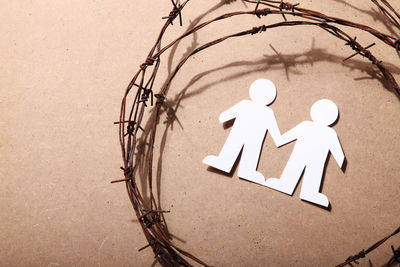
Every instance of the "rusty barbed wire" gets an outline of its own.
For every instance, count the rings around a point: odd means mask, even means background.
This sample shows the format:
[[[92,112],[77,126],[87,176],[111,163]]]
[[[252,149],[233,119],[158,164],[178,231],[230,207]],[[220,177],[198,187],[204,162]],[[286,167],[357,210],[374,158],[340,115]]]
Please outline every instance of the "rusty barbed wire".
[[[339,27],[344,26],[367,32],[395,50],[400,58],[400,39],[381,32],[371,27],[339,18],[329,16],[319,12],[302,8],[297,4],[282,1],[256,0],[241,0],[244,2],[255,5],[253,10],[227,13],[189,28],[186,32],[165,46],[161,46],[164,34],[177,18],[182,27],[182,10],[190,0],[182,2],[171,0],[172,6],[171,12],[163,18],[165,22],[154,45],[126,88],[121,104],[119,121],[114,123],[119,125],[119,137],[123,162],[122,171],[125,178],[113,181],[111,183],[125,182],[127,192],[148,244],[143,246],[139,251],[152,247],[156,259],[164,266],[192,266],[193,262],[205,266],[209,265],[175,245],[168,230],[163,214],[171,211],[160,209],[153,192],[153,156],[156,131],[162,109],[167,98],[168,90],[171,82],[190,57],[208,48],[221,43],[229,39],[266,33],[270,28],[305,26],[317,27],[342,41],[355,52],[346,59],[359,55],[369,61],[377,67],[395,95],[400,99],[400,87],[390,71],[369,49],[375,44],[364,46],[359,43],[356,37],[352,37]],[[182,58],[165,82],[158,93],[154,93],[153,87],[161,62],[161,55],[169,49],[177,45],[179,41],[198,32],[203,28],[213,23],[234,17],[246,15],[255,16],[262,20],[264,17],[280,15],[284,21],[272,24],[264,24],[250,28],[250,29],[225,36],[199,46]],[[371,0],[383,13],[390,23],[397,27],[400,16],[386,0]],[[347,259],[344,263],[337,266],[344,266],[355,262],[387,240],[390,236],[385,238],[383,242]],[[152,107],[153,115],[148,129],[142,127],[144,112],[148,105],[149,100]],[[138,145],[139,132],[149,137],[149,141],[144,150],[139,152]],[[145,196],[137,185],[137,176],[147,183],[148,192]],[[146,164],[146,170],[141,176],[137,174],[137,164],[140,160]],[[398,260],[399,256],[399,249],[393,250],[393,258],[388,262]],[[290,21],[287,17],[295,17],[299,19]],[[236,1],[234,0],[225,0],[226,4]],[[136,87],[136,93],[132,92],[132,87]]]
[[[359,259],[367,257],[366,256],[366,255],[377,248],[393,236],[398,234],[400,231],[400,227],[394,231],[394,232],[380,240],[367,249],[365,250],[361,250],[358,254],[348,257],[345,262],[341,263],[335,267],[343,267],[347,265],[353,266],[352,265],[352,263],[359,264],[358,261]],[[392,263],[396,262],[394,261],[399,261],[400,264],[400,256],[399,249],[395,250],[393,246],[392,247],[393,257],[390,259],[388,263],[383,266],[388,267],[390,267]]]

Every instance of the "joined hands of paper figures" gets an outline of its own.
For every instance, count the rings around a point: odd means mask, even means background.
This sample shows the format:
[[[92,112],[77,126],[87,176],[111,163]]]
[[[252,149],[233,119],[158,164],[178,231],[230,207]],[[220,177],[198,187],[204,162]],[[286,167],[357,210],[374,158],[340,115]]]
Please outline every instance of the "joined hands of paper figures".
[[[259,79],[251,84],[249,92],[251,100],[243,100],[220,114],[219,119],[220,123],[235,119],[233,126],[227,139],[218,156],[208,156],[203,159],[203,163],[225,172],[230,172],[241,150],[243,149],[239,165],[238,176],[243,179],[292,195],[305,168],[300,197],[302,199],[325,207],[329,207],[329,200],[325,195],[319,192],[326,160],[330,151],[341,169],[345,157],[335,130],[330,127],[337,119],[339,112],[335,103],[327,99],[318,100],[312,105],[310,113],[312,121],[304,121],[281,136],[274,113],[267,105],[273,103],[276,97],[276,87],[272,82],[266,79]],[[264,175],[257,171],[257,167],[263,141],[268,130],[274,142],[279,147],[293,141],[297,140],[292,153],[280,178],[270,178],[265,180]]]

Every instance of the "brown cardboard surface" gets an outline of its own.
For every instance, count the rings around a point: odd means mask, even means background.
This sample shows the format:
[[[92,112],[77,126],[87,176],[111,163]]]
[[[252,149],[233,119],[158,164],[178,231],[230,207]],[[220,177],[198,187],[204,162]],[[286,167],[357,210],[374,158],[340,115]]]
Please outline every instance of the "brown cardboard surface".
[[[172,210],[165,218],[177,244],[210,264],[217,266],[331,266],[369,246],[398,227],[400,222],[399,181],[400,116],[398,99],[379,81],[377,69],[359,56],[342,64],[342,59],[351,54],[351,49],[321,30],[307,27],[268,30],[265,34],[231,40],[200,53],[188,61],[171,86],[168,103],[172,107],[179,103],[173,128],[160,123],[155,158],[161,178],[160,190],[162,208]],[[110,180],[122,178],[118,129],[112,123],[118,119],[120,104],[124,89],[154,43],[163,22],[160,18],[170,13],[170,1],[3,1],[0,8],[1,19],[0,56],[1,63],[0,204],[0,266],[150,266],[153,262],[152,250],[136,251],[146,243],[122,183],[110,185]],[[293,197],[240,180],[235,173],[232,177],[208,170],[201,162],[204,156],[218,153],[229,132],[217,120],[220,113],[240,100],[248,98],[248,88],[252,81],[261,77],[274,81],[279,95],[272,106],[282,133],[309,117],[309,108],[319,98],[329,98],[339,106],[340,119],[334,127],[340,139],[348,164],[344,174],[331,157],[328,163],[322,191],[329,197],[332,207],[329,211],[299,200],[299,186]],[[194,47],[217,37],[282,19],[272,16],[261,19],[242,17],[218,23],[181,42],[173,54],[165,54],[157,85],[159,89],[170,69],[182,55]],[[368,1],[300,0],[301,6],[377,27],[386,32],[390,32],[377,9]],[[237,0],[225,6],[218,1],[199,1],[191,0],[183,12],[184,27],[175,24],[168,32],[166,42],[181,33],[192,23],[234,10],[244,10],[250,7]],[[258,168],[266,177],[279,176],[293,148],[293,143],[277,149],[267,134]],[[392,70],[396,78],[400,80],[399,60],[395,52],[366,34],[350,30],[362,44],[377,43],[373,50]],[[374,266],[381,266],[390,256],[390,245],[400,245],[398,236],[368,256]],[[363,259],[360,266],[368,266],[368,259]],[[400,10],[399,2],[391,1],[396,9]],[[273,46],[281,56],[276,55],[269,45]]]

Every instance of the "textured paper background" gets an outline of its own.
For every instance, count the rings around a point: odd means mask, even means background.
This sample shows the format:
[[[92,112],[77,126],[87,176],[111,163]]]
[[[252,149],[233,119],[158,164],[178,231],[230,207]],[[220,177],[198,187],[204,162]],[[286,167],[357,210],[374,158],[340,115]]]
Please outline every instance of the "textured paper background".
[[[155,158],[162,160],[161,179],[161,207],[172,211],[166,217],[170,231],[176,236],[175,242],[208,263],[217,266],[329,266],[337,264],[393,231],[400,223],[399,180],[400,116],[398,99],[379,81],[377,69],[359,56],[343,64],[341,60],[352,53],[351,49],[321,30],[307,27],[268,30],[265,34],[231,40],[203,52],[190,59],[171,85],[168,104],[173,107],[179,103],[173,128],[161,123]],[[1,96],[0,171],[0,266],[150,266],[153,262],[152,250],[136,251],[146,243],[122,183],[111,185],[109,181],[122,178],[120,151],[116,127],[112,123],[118,119],[120,103],[124,89],[139,65],[143,62],[163,23],[160,18],[169,14],[171,3],[166,1],[24,1],[1,1],[0,69]],[[238,179],[236,173],[231,177],[210,171],[201,162],[204,156],[218,153],[229,132],[218,123],[218,114],[241,99],[248,98],[248,88],[252,81],[262,76],[275,82],[278,92],[273,108],[282,133],[309,117],[309,108],[319,98],[333,99],[340,109],[340,120],[334,127],[340,138],[348,163],[345,174],[339,169],[333,159],[329,160],[322,192],[327,195],[332,205],[331,212],[299,200],[299,186],[293,197]],[[220,36],[283,19],[271,16],[261,19],[245,16],[216,24],[181,42],[173,55],[165,54],[157,88],[161,86],[170,69],[184,53],[196,46]],[[301,6],[371,25],[390,33],[376,8],[368,1],[325,0],[321,1],[300,0]],[[164,43],[185,30],[189,25],[234,10],[248,9],[240,0],[225,6],[218,1],[191,1],[184,9],[184,27],[175,22]],[[293,143],[278,149],[267,135],[258,168],[266,177],[280,175],[293,148]],[[400,80],[399,60],[395,52],[366,34],[350,30],[363,45],[378,42],[372,50],[391,68],[396,78]],[[400,245],[400,237],[396,237],[368,257],[375,266],[381,266],[390,256],[389,244]],[[278,57],[271,48],[270,44],[279,52]],[[360,266],[369,266],[366,258]],[[391,0],[398,11],[400,5]]]

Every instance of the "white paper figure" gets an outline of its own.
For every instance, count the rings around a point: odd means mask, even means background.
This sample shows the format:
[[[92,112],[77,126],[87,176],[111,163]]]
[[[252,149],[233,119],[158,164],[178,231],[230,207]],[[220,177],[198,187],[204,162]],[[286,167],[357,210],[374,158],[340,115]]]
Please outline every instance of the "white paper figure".
[[[276,97],[276,89],[274,84],[270,81],[266,79],[259,79],[252,83],[249,91],[251,100],[243,100],[219,115],[220,124],[235,118],[235,122],[229,135],[219,155],[220,156],[208,156],[204,158],[203,163],[223,171],[229,173],[241,150],[243,148],[241,159],[238,172],[239,177],[262,185],[266,185],[264,176],[259,172],[256,171],[260,154],[262,144],[267,131],[269,130],[276,146],[280,136],[280,132],[272,109],[266,106],[272,103]]]
[[[287,194],[292,195],[305,167],[305,169],[300,198],[307,201],[328,207],[329,201],[325,195],[319,192],[325,164],[329,150],[341,168],[345,157],[343,152],[335,130],[328,126],[332,124],[338,119],[338,110],[336,104],[330,100],[322,99],[314,103],[311,109],[310,114],[313,121],[304,121],[291,130],[281,136],[280,145],[282,145],[297,139],[294,149],[280,179],[274,178],[267,179],[267,186]]]

